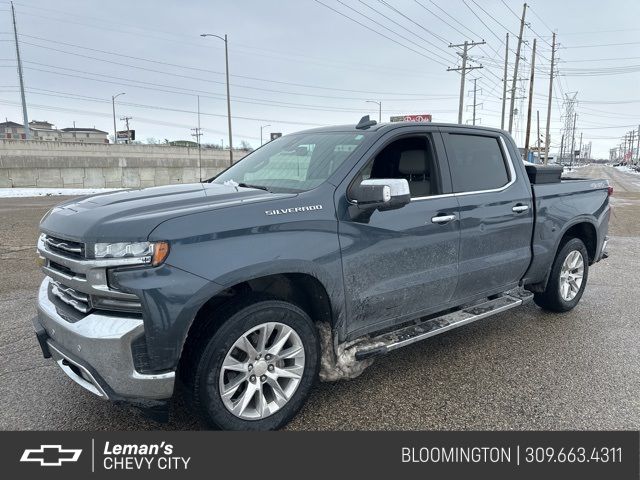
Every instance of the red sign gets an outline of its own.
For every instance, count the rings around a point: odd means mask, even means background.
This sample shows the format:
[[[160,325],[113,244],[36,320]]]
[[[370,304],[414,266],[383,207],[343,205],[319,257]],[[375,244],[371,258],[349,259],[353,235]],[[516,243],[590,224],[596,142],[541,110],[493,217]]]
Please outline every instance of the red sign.
[[[419,114],[417,115],[408,115],[394,116],[390,117],[390,122],[400,122],[404,121],[409,122],[432,122],[432,114]]]

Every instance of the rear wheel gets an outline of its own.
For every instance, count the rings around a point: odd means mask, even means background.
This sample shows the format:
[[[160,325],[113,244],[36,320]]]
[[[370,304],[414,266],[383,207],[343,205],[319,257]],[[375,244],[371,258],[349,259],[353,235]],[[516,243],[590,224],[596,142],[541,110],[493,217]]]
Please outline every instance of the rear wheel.
[[[279,428],[287,423],[302,407],[317,376],[319,364],[319,344],[315,326],[309,316],[301,309],[290,303],[263,297],[252,297],[230,306],[222,313],[226,320],[216,331],[200,340],[191,355],[185,372],[187,392],[200,416],[209,425],[229,430],[266,430]]]
[[[545,292],[535,294],[534,301],[541,307],[550,311],[563,312],[573,309],[580,300],[586,286],[589,267],[589,256],[584,244],[579,238],[572,238],[564,244],[555,258]]]

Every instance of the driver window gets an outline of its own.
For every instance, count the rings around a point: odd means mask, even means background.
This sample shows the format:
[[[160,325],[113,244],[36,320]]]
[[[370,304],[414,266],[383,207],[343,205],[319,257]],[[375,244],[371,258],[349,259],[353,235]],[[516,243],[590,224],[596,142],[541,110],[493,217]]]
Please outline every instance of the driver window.
[[[359,182],[366,179],[403,178],[408,181],[412,199],[440,194],[440,190],[437,173],[435,169],[435,158],[430,138],[426,136],[418,136],[414,137],[405,137],[392,142],[381,150],[367,165],[361,172]]]

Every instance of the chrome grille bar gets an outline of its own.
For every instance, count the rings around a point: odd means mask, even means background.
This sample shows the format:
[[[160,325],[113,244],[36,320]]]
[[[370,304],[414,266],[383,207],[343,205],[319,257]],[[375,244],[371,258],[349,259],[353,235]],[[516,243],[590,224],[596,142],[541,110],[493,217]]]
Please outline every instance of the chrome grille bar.
[[[91,309],[88,303],[88,299],[86,296],[86,300],[80,300],[81,295],[76,292],[72,289],[64,286],[56,282],[52,281],[51,284],[51,293],[56,297],[66,304],[71,306],[82,313],[88,313]]]
[[[47,245],[59,250],[61,250],[79,255],[83,253],[82,245],[76,242],[69,242],[52,237],[48,236],[45,236],[44,241]]]

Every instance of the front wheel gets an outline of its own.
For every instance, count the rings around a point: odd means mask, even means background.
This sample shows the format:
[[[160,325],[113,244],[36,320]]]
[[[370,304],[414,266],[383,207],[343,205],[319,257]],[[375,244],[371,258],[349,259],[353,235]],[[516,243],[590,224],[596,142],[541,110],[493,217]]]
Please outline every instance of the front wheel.
[[[564,244],[555,258],[545,292],[534,294],[534,300],[536,304],[545,309],[557,312],[565,312],[574,308],[582,297],[587,282],[589,266],[589,256],[584,244],[579,238],[573,238]]]
[[[209,425],[228,430],[269,430],[279,428],[291,420],[303,405],[317,376],[319,365],[319,342],[314,324],[305,312],[293,304],[277,300],[253,298],[245,300],[225,311],[226,320],[209,338],[202,339],[189,367],[187,386],[189,396],[200,415]]]

